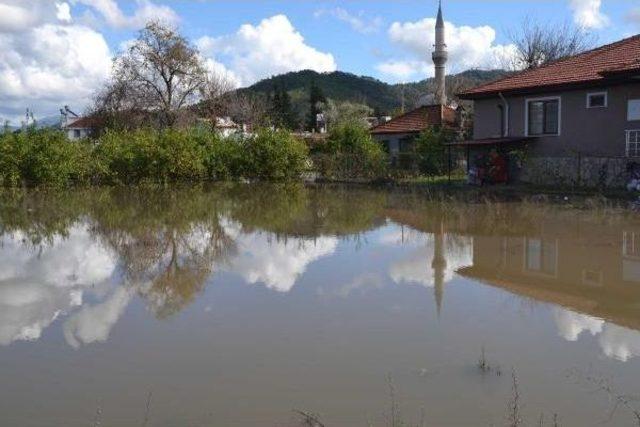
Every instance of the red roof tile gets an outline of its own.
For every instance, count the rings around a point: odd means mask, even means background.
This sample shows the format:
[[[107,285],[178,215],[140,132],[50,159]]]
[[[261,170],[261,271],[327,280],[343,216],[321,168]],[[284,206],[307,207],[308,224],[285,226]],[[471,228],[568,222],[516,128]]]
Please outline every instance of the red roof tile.
[[[431,106],[423,106],[392,119],[385,123],[372,128],[371,133],[376,134],[416,133],[421,132],[430,126],[445,125],[454,125],[456,118],[456,110],[450,107],[437,105]],[[441,117],[441,108],[443,109],[442,113],[443,119]]]
[[[75,129],[93,128],[100,126],[100,121],[96,118],[92,117],[80,117],[67,125],[66,128],[77,128]]]
[[[617,70],[622,67],[625,72],[633,70],[640,67],[637,61],[640,57],[640,34],[632,37],[589,51],[548,64],[538,68],[524,71],[496,81],[482,85],[459,94],[462,99],[473,99],[494,96],[501,92],[506,94],[538,92],[544,90],[562,89],[569,86],[594,85],[606,83],[608,74],[613,70]]]

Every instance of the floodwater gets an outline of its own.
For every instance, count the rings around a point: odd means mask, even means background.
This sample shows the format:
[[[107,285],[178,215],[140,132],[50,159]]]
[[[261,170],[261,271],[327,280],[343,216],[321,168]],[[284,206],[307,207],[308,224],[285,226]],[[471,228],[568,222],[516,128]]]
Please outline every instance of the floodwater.
[[[598,207],[588,210],[544,204],[431,201],[416,193],[385,190],[256,185],[224,185],[158,189],[105,189],[65,192],[0,193],[0,426],[303,426],[296,410],[318,415],[324,427],[417,425],[442,426],[539,425],[585,426],[596,425],[637,425],[640,388],[640,218],[627,211]]]

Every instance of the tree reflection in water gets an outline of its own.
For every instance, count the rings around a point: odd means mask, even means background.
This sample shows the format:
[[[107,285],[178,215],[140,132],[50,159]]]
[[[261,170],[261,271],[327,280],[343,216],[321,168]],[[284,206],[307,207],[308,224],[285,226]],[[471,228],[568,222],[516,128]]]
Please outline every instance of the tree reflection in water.
[[[186,308],[204,290],[216,271],[236,271],[249,283],[261,282],[273,290],[289,291],[308,264],[335,251],[341,239],[357,240],[356,248],[367,243],[360,237],[392,222],[413,231],[424,243],[423,249],[391,264],[387,276],[396,283],[420,283],[433,288],[438,312],[444,303],[445,285],[457,273],[528,297],[569,306],[582,316],[591,316],[597,323],[609,318],[634,332],[640,323],[629,304],[630,288],[622,287],[623,276],[633,274],[640,251],[634,244],[638,220],[604,206],[581,210],[529,203],[463,202],[436,195],[427,196],[417,191],[384,191],[359,187],[307,187],[299,185],[249,185],[223,184],[198,186],[80,189],[69,191],[28,191],[0,192],[0,239],[7,244],[4,255],[30,253],[45,260],[59,250],[92,253],[91,260],[113,259],[113,265],[105,261],[99,284],[77,266],[96,269],[87,257],[76,256],[76,267],[63,278],[52,279],[65,268],[40,273],[47,279],[31,280],[35,271],[20,272],[0,278],[0,285],[6,294],[19,281],[31,281],[20,288],[22,293],[31,288],[47,303],[32,304],[31,326],[5,327],[4,344],[16,339],[33,339],[61,313],[67,313],[82,305],[65,326],[65,336],[72,345],[103,340],[134,294],[141,295],[157,318],[166,318]],[[603,345],[603,351],[625,361],[637,353],[636,345]],[[606,271],[594,267],[606,259],[608,266],[620,265],[620,254],[610,248],[623,246],[623,271]],[[90,307],[81,298],[89,291],[102,295],[103,303]],[[365,287],[363,276],[382,284],[371,271],[353,282]],[[563,336],[573,340],[577,335],[565,321]],[[16,318],[24,318],[28,310],[4,310]],[[47,294],[50,281],[55,281],[55,299]],[[607,287],[596,289],[611,274]],[[90,318],[101,320],[89,330]],[[592,287],[582,288],[575,286],[577,280]],[[601,333],[601,342],[614,333]],[[601,331],[614,331],[602,325]],[[113,283],[108,291],[104,282]]]

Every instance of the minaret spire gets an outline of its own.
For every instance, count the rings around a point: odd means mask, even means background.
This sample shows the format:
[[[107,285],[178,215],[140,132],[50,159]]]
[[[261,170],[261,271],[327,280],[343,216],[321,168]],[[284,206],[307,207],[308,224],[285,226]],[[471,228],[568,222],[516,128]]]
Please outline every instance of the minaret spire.
[[[448,59],[448,54],[446,49],[445,36],[445,27],[442,10],[442,1],[439,0],[437,18],[435,32],[435,50],[432,55],[432,57],[435,67],[435,80],[436,84],[435,99],[436,104],[443,105],[447,104],[445,81],[446,71],[446,63]]]

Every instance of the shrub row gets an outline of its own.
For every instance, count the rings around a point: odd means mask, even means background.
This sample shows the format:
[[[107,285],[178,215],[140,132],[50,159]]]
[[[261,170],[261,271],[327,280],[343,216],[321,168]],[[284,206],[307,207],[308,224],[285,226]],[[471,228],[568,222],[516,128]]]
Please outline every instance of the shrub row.
[[[305,144],[287,132],[264,129],[251,136],[223,138],[205,129],[194,128],[187,130],[161,130],[143,129],[132,131],[108,131],[96,141],[85,140],[70,142],[61,131],[32,129],[17,133],[0,133],[0,186],[38,185],[63,186],[74,184],[130,184],[148,181],[153,182],[222,180],[243,178],[280,181],[298,178],[308,166],[308,152]]]
[[[374,141],[368,129],[359,123],[344,123],[335,127],[330,133],[326,145],[313,155],[316,168],[324,178],[341,180],[360,179],[372,180],[384,178],[387,173],[387,156],[380,144]]]

